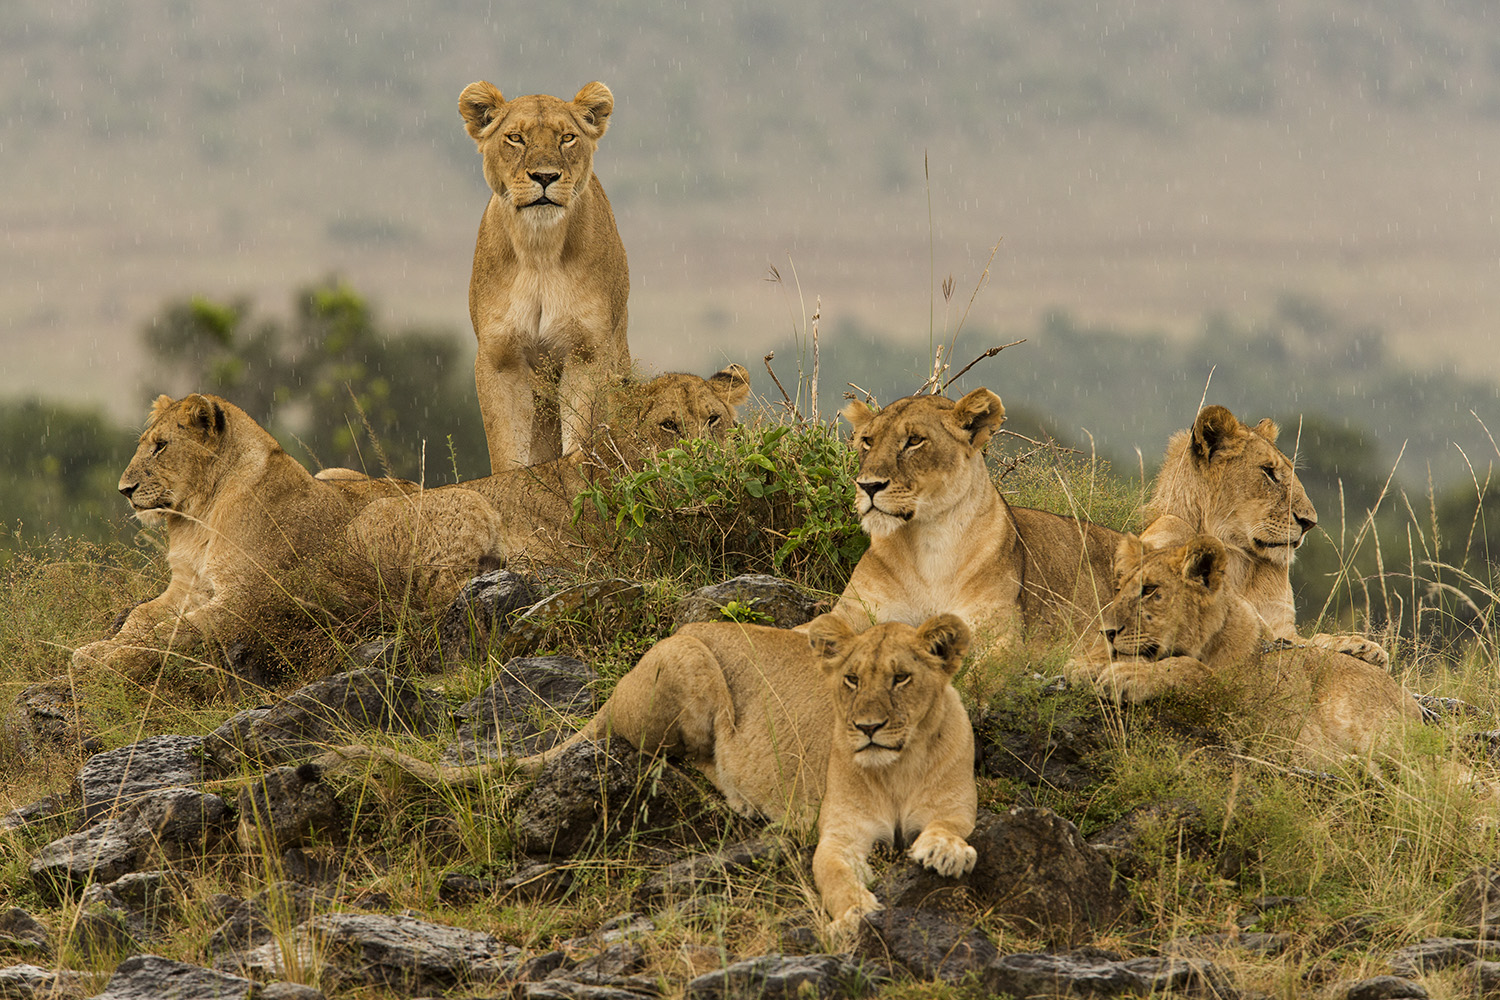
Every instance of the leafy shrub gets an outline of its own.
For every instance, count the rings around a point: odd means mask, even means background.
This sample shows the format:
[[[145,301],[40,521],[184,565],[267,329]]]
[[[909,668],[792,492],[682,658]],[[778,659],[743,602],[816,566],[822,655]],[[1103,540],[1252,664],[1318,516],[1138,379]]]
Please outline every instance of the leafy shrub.
[[[723,444],[698,439],[663,452],[637,470],[596,485],[574,500],[575,516],[592,521],[615,564],[635,572],[713,579],[753,572],[773,572],[816,590],[839,592],[868,544],[853,513],[855,457],[833,424],[803,423],[735,427]]]

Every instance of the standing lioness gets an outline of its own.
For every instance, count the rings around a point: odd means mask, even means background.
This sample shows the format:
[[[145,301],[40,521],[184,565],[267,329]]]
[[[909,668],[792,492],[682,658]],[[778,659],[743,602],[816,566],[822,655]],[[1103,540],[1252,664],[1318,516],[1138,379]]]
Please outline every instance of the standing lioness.
[[[626,256],[604,188],[592,171],[592,157],[614,107],[612,92],[599,81],[584,86],[570,103],[541,93],[506,101],[497,87],[482,81],[466,86],[459,99],[460,114],[483,159],[485,179],[493,192],[477,235],[470,289],[471,320],[478,342],[475,378],[493,472],[545,462],[579,446],[592,425],[599,382],[612,375],[624,375],[630,359],[626,336],[629,278]]]

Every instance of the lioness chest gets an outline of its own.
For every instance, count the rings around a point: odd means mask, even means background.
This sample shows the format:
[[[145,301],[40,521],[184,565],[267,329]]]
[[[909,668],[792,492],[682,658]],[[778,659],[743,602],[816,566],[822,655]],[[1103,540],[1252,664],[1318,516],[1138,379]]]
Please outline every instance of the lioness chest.
[[[497,340],[495,347],[503,349],[522,344],[544,355],[568,354],[591,342],[590,331],[608,330],[611,326],[609,302],[601,291],[589,289],[589,283],[570,275],[565,262],[543,267],[517,261],[508,286],[497,289],[484,328],[484,338]]]

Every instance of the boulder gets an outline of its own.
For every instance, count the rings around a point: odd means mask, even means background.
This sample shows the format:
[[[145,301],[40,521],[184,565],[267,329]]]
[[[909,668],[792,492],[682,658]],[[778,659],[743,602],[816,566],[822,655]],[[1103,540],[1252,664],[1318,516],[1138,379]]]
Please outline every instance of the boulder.
[[[0,968],[0,1000],[78,1000],[88,992],[88,978],[85,974],[73,971],[49,969],[29,964],[20,964]]]
[[[151,955],[137,955],[120,962],[105,989],[95,1000],[228,1000],[251,1000],[258,985],[249,980],[208,969]]]
[[[549,749],[572,734],[571,728],[555,724],[567,717],[592,715],[597,706],[592,685],[598,675],[583,661],[567,656],[514,658],[502,666],[496,679],[483,692],[455,710],[454,717],[459,726],[457,742],[445,750],[441,763],[467,765],[495,760],[505,751],[521,757]]]
[[[343,835],[347,824],[346,811],[331,786],[321,781],[321,770],[310,762],[298,766],[276,768],[239,791],[237,803],[238,821],[237,838],[240,846],[245,852],[276,855],[307,842],[309,838],[324,834]]]
[[[809,594],[789,582],[770,575],[747,574],[694,591],[679,602],[674,615],[674,624],[678,627],[691,622],[719,622],[735,620],[787,629],[806,623],[829,608],[827,602]],[[725,614],[725,608],[732,606],[732,614]]]
[[[487,648],[490,639],[505,634],[512,616],[534,605],[544,597],[543,591],[528,578],[510,571],[497,570],[474,577],[464,586],[445,612],[439,627],[439,637],[444,657],[450,661],[473,658]]]
[[[917,979],[956,982],[972,975],[978,975],[999,957],[994,944],[967,919],[961,919],[942,913],[905,906],[893,906],[868,915],[861,924],[857,949],[858,954],[875,962],[892,963],[905,967]]]
[[[869,988],[862,988],[864,975],[860,967],[849,962],[845,956],[821,954],[797,956],[768,955],[737,962],[723,969],[701,975],[689,981],[683,993],[688,1000],[799,1000],[812,997],[823,998],[867,995]]]
[[[201,758],[202,736],[162,735],[111,751],[96,754],[87,761],[79,772],[77,783],[85,823],[93,822],[107,813],[135,800],[146,792],[161,788],[200,785],[204,779]]]

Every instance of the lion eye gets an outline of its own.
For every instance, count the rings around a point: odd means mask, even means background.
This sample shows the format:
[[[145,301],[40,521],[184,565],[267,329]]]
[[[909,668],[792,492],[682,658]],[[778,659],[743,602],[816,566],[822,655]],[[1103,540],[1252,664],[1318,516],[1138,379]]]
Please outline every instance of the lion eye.
[[[708,427],[713,427],[718,425],[721,419],[720,414],[711,414],[706,421]]]
[[[564,144],[569,144],[576,140],[576,134],[568,133],[561,136],[561,142]]]
[[[856,448],[860,451],[867,451],[870,447],[870,439],[867,437],[860,437],[855,443]]]
[[[508,141],[515,144],[522,145],[524,144],[524,136],[518,132],[513,132],[506,135],[507,142]]]
[[[914,449],[925,443],[925,438],[919,435],[914,434],[908,436],[904,444],[904,449],[909,450]]]
[[[1143,598],[1150,598],[1156,596],[1159,588],[1157,584],[1144,584],[1141,586],[1140,595]]]
[[[151,454],[154,455],[160,454],[164,450],[168,443],[166,440],[161,440],[156,442]]]
[[[852,690],[856,690],[858,688],[859,680],[858,676],[854,674],[846,674],[843,679],[846,686]]]
[[[893,688],[898,688],[907,684],[911,679],[911,674],[904,672],[893,674],[892,683]]]
[[[1274,483],[1278,482],[1277,472],[1275,467],[1271,465],[1262,466],[1262,471],[1270,481]]]
[[[668,419],[661,422],[659,426],[663,430],[675,434],[679,432],[679,426],[675,420]]]

